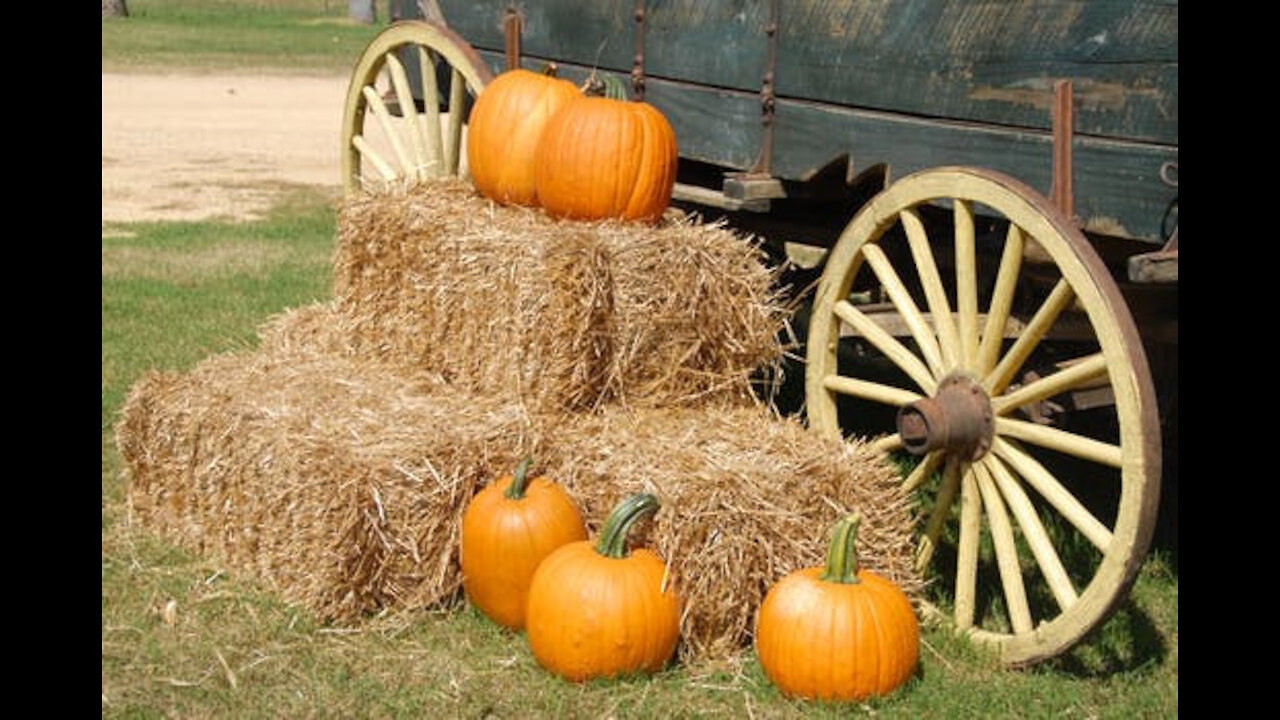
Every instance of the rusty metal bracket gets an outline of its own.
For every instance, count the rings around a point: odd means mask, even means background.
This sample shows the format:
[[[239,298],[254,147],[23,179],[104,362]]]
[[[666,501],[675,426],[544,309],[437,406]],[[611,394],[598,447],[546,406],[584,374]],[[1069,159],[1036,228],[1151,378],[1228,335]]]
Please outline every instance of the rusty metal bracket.
[[[1160,179],[1165,185],[1176,189],[1178,186],[1178,163],[1173,161],[1167,161],[1160,166]],[[1174,228],[1163,248],[1164,251],[1176,251],[1178,246],[1178,226],[1175,218],[1175,223]],[[1171,208],[1176,210],[1177,197],[1176,196],[1171,204]]]
[[[762,133],[761,151],[751,171],[752,175],[771,176],[772,158],[774,143],[776,107],[776,74],[780,0],[770,0],[769,7],[770,15],[764,28],[766,37],[766,60],[760,92]]]
[[[1071,79],[1055,81],[1052,117],[1053,141],[1051,199],[1067,218],[1074,222],[1073,171],[1072,165],[1073,153],[1074,108],[1073,103],[1073,87]]]
[[[635,27],[635,52],[631,75],[633,98],[638,101],[643,101],[645,96],[645,45],[646,5],[645,0],[636,0],[634,15]]]
[[[771,200],[787,197],[782,181],[772,176],[772,159],[774,147],[776,111],[776,72],[778,48],[780,0],[769,0],[769,15],[764,28],[766,40],[766,58],[760,92],[762,134],[760,151],[754,164],[748,172],[726,174],[723,183],[723,196],[743,209],[758,212],[769,211]]]
[[[519,68],[521,63],[521,50],[522,18],[516,7],[510,5],[505,12],[503,20],[503,25],[505,45],[505,55],[506,69],[511,70]]]

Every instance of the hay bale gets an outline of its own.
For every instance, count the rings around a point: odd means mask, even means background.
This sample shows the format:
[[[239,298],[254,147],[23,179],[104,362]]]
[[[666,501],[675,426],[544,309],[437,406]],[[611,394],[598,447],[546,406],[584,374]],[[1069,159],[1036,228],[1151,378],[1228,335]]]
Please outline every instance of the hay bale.
[[[456,556],[461,512],[478,485],[513,464],[530,422],[517,405],[440,388],[428,394],[428,386],[343,357],[256,352],[213,356],[188,373],[151,372],[132,387],[115,430],[128,475],[128,500],[135,518],[168,541],[219,560],[313,610],[322,621],[349,622],[385,608],[433,607],[456,601],[460,585]]]
[[[735,406],[633,410],[610,409],[598,414],[579,416],[543,429],[540,452],[547,472],[564,484],[581,503],[594,533],[617,501],[634,492],[655,492],[663,501],[663,508],[635,541],[654,546],[670,564],[673,581],[685,599],[680,659],[724,659],[750,646],[755,615],[769,587],[791,570],[823,564],[831,525],[855,508],[863,515],[858,545],[861,564],[895,581],[912,597],[918,597],[923,582],[913,568],[912,510],[896,470],[866,443],[835,441],[818,436],[793,419],[780,418],[762,408]]]
[[[896,581],[914,597],[922,585],[912,568],[911,511],[895,470],[863,443],[831,441],[761,407],[729,403],[692,408],[604,409],[595,413],[535,415],[515,403],[459,392],[447,385],[399,376],[382,366],[306,351],[304,342],[249,353],[214,356],[186,374],[152,372],[132,388],[116,434],[129,475],[129,501],[135,517],[163,538],[222,561],[311,609],[323,621],[349,623],[380,611],[448,607],[460,599],[461,577],[457,554],[461,514],[476,491],[528,453],[579,502],[593,534],[619,499],[638,490],[659,493],[665,507],[634,539],[654,546],[671,564],[673,580],[686,600],[680,656],[683,661],[726,658],[749,646],[755,613],[770,585],[792,570],[821,563],[831,523],[854,508],[863,513],[859,545],[862,564]],[[314,308],[279,319],[276,330],[304,327]]]
[[[174,543],[222,560],[331,622],[354,622],[372,612],[452,605],[461,595],[457,548],[461,516],[474,492],[529,453],[580,502],[594,532],[619,498],[642,489],[660,494],[665,507],[636,540],[653,544],[671,563],[673,579],[686,601],[679,657],[684,660],[728,657],[749,645],[755,613],[769,586],[794,569],[821,563],[831,523],[851,509],[862,511],[861,561],[917,595],[922,584],[912,569],[912,515],[894,470],[865,444],[824,439],[760,406],[751,390],[752,377],[781,361],[787,314],[757,245],[720,226],[681,221],[659,226],[556,221],[537,211],[493,205],[463,182],[441,181],[399,195],[347,200],[340,209],[333,299],[282,313],[263,324],[258,350],[210,357],[188,373],[151,372],[131,388],[116,428],[134,517]]]
[[[613,402],[647,406],[690,405],[729,396],[747,402],[754,374],[781,363],[788,312],[758,243],[721,226],[680,219],[655,227],[631,223],[558,221],[537,210],[497,205],[477,194],[466,181],[443,179],[402,194],[349,198],[339,209],[334,285],[336,306],[348,316],[355,350],[363,355],[378,354],[402,365],[432,369],[460,389],[483,394],[517,394],[529,406],[547,412],[580,411]]]

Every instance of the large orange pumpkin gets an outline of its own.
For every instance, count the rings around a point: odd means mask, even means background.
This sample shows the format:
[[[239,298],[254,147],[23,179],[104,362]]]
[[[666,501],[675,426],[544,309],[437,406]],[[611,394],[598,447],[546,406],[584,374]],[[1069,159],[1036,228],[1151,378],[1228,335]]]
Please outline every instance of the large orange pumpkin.
[[[620,81],[609,74],[606,95],[592,94],[592,89],[567,104],[545,125],[535,166],[535,184],[539,204],[555,217],[591,220],[613,218],[644,221],[658,220],[670,202],[679,161],[675,132],[665,116],[648,102],[626,100]]]
[[[766,674],[785,696],[809,699],[858,700],[889,694],[904,684],[915,670],[919,653],[919,626],[913,607],[903,591],[886,578],[857,566],[855,543],[859,517],[855,513],[835,524],[825,566],[794,571],[770,588],[758,612],[754,648]]]
[[[587,539],[586,527],[577,507],[565,490],[544,476],[527,481],[530,460],[526,458],[518,466],[514,474],[502,477],[479,492],[468,505],[462,520],[460,555],[464,592],[473,605],[498,624],[516,630],[524,626],[525,603],[530,581],[539,563],[550,553],[566,543]]]
[[[534,179],[534,165],[539,144],[546,123],[567,103],[581,94],[572,82],[554,77],[553,71],[539,73],[523,69],[513,69],[498,75],[476,99],[468,121],[467,158],[473,183],[481,194],[500,203],[532,206],[537,204]]]
[[[681,601],[673,587],[668,587],[665,562],[651,549],[639,548],[627,553],[627,533],[638,517],[658,510],[659,500],[651,494],[637,494],[622,500],[607,519],[597,542],[583,541],[566,544],[547,557],[534,573],[528,596],[526,635],[536,661],[546,669],[574,682],[638,672],[657,672],[673,657],[679,635]]]

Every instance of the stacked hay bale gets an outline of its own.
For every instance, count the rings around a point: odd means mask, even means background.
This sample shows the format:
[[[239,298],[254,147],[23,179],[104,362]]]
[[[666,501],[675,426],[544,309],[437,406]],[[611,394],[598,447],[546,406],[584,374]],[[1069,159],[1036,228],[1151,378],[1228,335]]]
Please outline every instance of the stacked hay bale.
[[[752,393],[753,378],[782,359],[787,313],[756,245],[724,227],[683,220],[657,226],[556,221],[534,210],[494,206],[461,181],[445,180],[400,195],[350,199],[339,210],[333,300],[284,313],[264,326],[257,350],[211,357],[188,373],[151,373],[132,388],[117,429],[136,518],[159,534],[263,580],[328,621],[352,622],[379,610],[446,606],[459,600],[458,530],[463,510],[475,491],[527,455],[571,491],[594,530],[616,500],[639,489],[658,493],[665,505],[641,538],[666,556],[686,604],[681,659],[726,657],[749,643],[751,622],[767,587],[793,568],[821,563],[828,526],[848,509],[864,513],[862,561],[915,593],[921,585],[911,569],[910,513],[893,470],[864,444],[821,439],[793,420],[776,417]]]
[[[611,403],[654,407],[698,403],[725,396],[751,397],[751,377],[782,358],[778,338],[788,316],[776,292],[774,273],[761,262],[760,248],[720,226],[681,220],[654,227],[631,223],[558,221],[537,210],[498,206],[478,195],[467,182],[453,180],[435,184],[430,191],[356,199],[340,209],[334,288],[336,308],[353,324],[346,336],[357,356],[377,356],[411,368],[431,368],[456,388],[517,398],[536,410],[554,413],[585,410]]]
[[[456,566],[457,510],[470,500],[474,489],[503,468],[527,440],[529,423],[518,406],[479,396],[464,396],[418,383],[369,364],[341,357],[276,351],[217,355],[187,373],[151,372],[134,386],[124,404],[116,435],[130,475],[129,500],[135,519],[167,539],[251,575],[328,621],[349,622],[387,607],[431,606],[451,601],[461,584]]]

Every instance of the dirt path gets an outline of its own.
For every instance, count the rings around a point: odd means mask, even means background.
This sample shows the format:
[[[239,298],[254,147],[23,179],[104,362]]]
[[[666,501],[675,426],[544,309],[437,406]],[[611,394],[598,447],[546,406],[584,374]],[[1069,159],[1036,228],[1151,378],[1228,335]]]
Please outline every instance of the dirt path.
[[[193,220],[220,217],[251,219],[269,207],[283,184],[307,184],[338,190],[340,125],[348,77],[294,77],[250,75],[143,75],[102,74],[102,222],[105,230],[110,223],[152,220]]]

